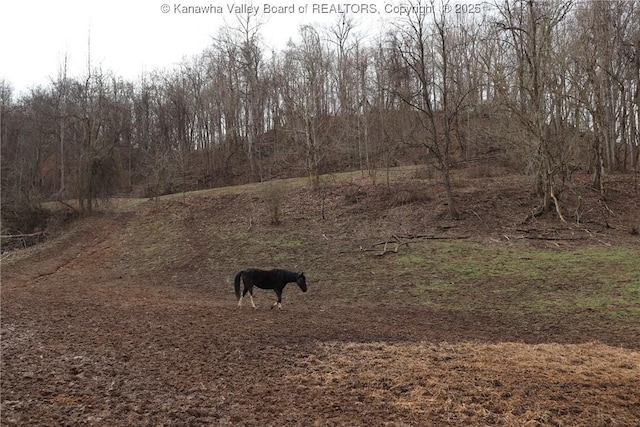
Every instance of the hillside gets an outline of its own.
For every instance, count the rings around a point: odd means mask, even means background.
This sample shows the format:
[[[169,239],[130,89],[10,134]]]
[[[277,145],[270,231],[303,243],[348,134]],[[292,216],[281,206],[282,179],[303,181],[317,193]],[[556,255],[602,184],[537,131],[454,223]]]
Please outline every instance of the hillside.
[[[2,425],[237,425],[250,426],[355,425],[632,425],[640,416],[640,365],[639,198],[633,176],[609,176],[607,201],[601,202],[584,180],[565,194],[562,201],[569,224],[563,224],[551,213],[525,221],[537,206],[526,177],[510,176],[477,179],[457,177],[455,191],[463,219],[447,220],[439,183],[419,178],[410,170],[399,173],[389,189],[357,174],[325,177],[321,191],[310,190],[301,179],[173,195],[155,200],[117,200],[109,210],[67,225],[45,243],[2,257]],[[235,272],[248,267],[278,267],[305,272],[310,290],[304,294],[292,283],[284,292],[283,311],[269,310],[274,294],[256,290],[257,310],[237,308],[232,283]],[[276,205],[280,224],[274,225]]]

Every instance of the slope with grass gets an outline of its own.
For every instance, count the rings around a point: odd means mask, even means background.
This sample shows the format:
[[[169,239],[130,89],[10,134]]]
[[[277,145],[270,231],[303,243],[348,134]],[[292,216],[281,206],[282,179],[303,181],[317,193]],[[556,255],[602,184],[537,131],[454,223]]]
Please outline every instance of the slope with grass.
[[[578,223],[563,225],[550,216],[522,222],[536,205],[522,177],[459,180],[456,190],[464,220],[451,222],[443,214],[441,189],[438,184],[405,176],[391,183],[393,192],[355,176],[326,178],[320,191],[308,190],[303,179],[281,182],[285,196],[278,203],[281,225],[272,225],[264,186],[256,185],[173,196],[150,201],[124,201],[101,214],[79,220],[42,245],[15,252],[2,260],[2,425],[242,425],[246,426],[471,425],[634,425],[640,417],[640,308],[639,239],[633,232],[639,205],[630,176],[611,183],[614,196],[601,211],[594,202]],[[305,270],[310,291],[302,294],[294,285],[285,290],[282,311],[269,310],[274,295],[262,290],[256,293],[257,310],[236,309],[231,282],[236,271],[251,266]]]

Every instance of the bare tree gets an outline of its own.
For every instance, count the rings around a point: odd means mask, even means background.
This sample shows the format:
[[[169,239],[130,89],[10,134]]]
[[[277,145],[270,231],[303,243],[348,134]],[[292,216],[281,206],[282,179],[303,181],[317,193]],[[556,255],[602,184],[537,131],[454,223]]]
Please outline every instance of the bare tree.
[[[533,0],[519,0],[514,2],[505,1],[497,6],[500,17],[497,24],[504,34],[509,36],[509,44],[515,60],[511,64],[517,77],[515,81],[504,81],[507,85],[498,87],[504,104],[519,122],[528,136],[531,143],[529,154],[537,178],[536,187],[542,201],[540,212],[548,211],[553,203],[560,219],[564,221],[557,195],[558,191],[558,177],[566,174],[563,169],[567,165],[558,160],[549,129],[549,104],[547,100],[550,81],[558,76],[554,61],[554,39],[558,26],[566,17],[572,6],[572,0],[565,1],[557,0],[545,2],[537,2]]]
[[[328,116],[327,87],[328,82],[326,53],[319,33],[312,26],[302,26],[300,30],[301,40],[299,45],[290,45],[285,62],[285,66],[288,70],[285,77],[287,88],[283,92],[288,107],[287,118],[290,127],[293,131],[295,140],[301,141],[306,150],[307,170],[314,189],[319,187],[320,164],[324,155],[323,150],[327,148],[324,126]]]
[[[411,78],[413,87],[404,90],[396,91],[397,96],[417,112],[420,123],[427,134],[422,143],[441,175],[445,190],[448,214],[452,218],[458,218],[459,214],[452,191],[451,165],[454,127],[460,113],[465,107],[464,102],[471,90],[461,87],[461,81],[457,79],[451,56],[464,41],[454,37],[453,25],[447,12],[449,4],[439,5],[434,1],[426,3],[419,2],[410,4],[414,11],[396,31],[394,43]],[[426,9],[429,13],[420,13]]]
[[[59,158],[60,168],[60,180],[59,195],[62,199],[66,191],[65,184],[65,129],[67,125],[68,116],[67,111],[67,99],[69,87],[69,81],[67,76],[68,62],[68,57],[65,53],[65,56],[59,72],[57,81],[53,82],[54,87],[57,93],[58,124],[58,128],[60,152]]]
[[[633,2],[619,1],[607,2],[591,1],[579,5],[576,12],[575,25],[573,33],[571,58],[576,67],[572,77],[577,88],[575,96],[576,108],[583,115],[586,126],[593,135],[592,155],[589,167],[593,172],[593,185],[604,195],[604,174],[617,169],[624,170],[633,156],[629,154],[637,138],[637,107],[634,108],[634,89],[637,97],[638,85],[638,52],[637,41],[634,49],[634,36],[637,40],[639,31],[636,25],[639,13]]]

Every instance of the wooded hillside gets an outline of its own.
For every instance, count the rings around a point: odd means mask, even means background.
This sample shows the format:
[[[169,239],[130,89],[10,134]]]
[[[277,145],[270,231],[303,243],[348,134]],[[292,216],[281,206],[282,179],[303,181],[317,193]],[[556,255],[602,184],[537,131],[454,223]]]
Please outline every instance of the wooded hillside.
[[[329,27],[302,26],[283,51],[269,51],[264,44],[260,18],[239,15],[234,25],[221,29],[202,53],[169,70],[149,72],[130,82],[110,71],[94,67],[89,59],[85,75],[69,76],[65,62],[49,85],[17,97],[9,81],[0,82],[0,134],[2,149],[2,207],[32,205],[48,199],[76,199],[81,210],[90,211],[98,200],[114,194],[145,196],[289,176],[309,176],[316,187],[321,173],[354,169],[373,170],[401,164],[426,164],[438,172],[447,189],[449,216],[457,217],[455,198],[451,191],[451,169],[481,162],[493,171],[503,168],[536,176],[535,191],[540,195],[540,211],[553,210],[562,218],[560,195],[576,169],[591,173],[594,187],[605,196],[607,173],[640,170],[640,1],[498,0],[462,14],[431,4],[427,14],[410,14],[376,33],[365,35],[355,17],[343,14]]]

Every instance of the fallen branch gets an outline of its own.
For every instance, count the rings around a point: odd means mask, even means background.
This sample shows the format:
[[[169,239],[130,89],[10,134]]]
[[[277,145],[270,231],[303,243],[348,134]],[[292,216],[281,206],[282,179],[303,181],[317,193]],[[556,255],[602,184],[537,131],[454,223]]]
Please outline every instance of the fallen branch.
[[[409,235],[393,235],[391,239],[378,242],[371,245],[375,247],[375,246],[384,245],[390,243],[408,244],[409,243],[402,240],[415,240],[419,239],[430,240],[458,240],[467,239],[472,236],[444,236],[421,234],[411,234]]]
[[[526,236],[518,236],[515,238],[522,239],[534,240],[557,241],[570,241],[585,240],[589,238],[587,237],[570,237],[550,236],[546,236],[536,235],[528,236],[524,235]]]
[[[389,253],[397,253],[399,248],[401,244],[407,244],[406,242],[404,243],[396,243],[396,246],[394,250],[387,250],[387,243],[385,243],[383,250],[381,253],[377,254],[377,256],[383,256]]]
[[[405,235],[399,236],[405,239],[415,239],[436,240],[457,240],[468,239],[472,236],[445,236],[435,235],[418,234],[414,235]]]
[[[377,242],[371,245],[373,247],[384,245],[382,252],[376,254],[376,256],[383,256],[389,253],[398,253],[399,247],[405,245],[409,248],[409,242],[405,240],[415,240],[419,239],[430,240],[446,240],[467,239],[471,236],[441,236],[422,234],[413,234],[401,235],[393,234],[390,239],[383,241]],[[389,244],[395,244],[395,249],[387,249]],[[364,250],[361,246],[360,250]]]
[[[34,233],[26,234],[6,235],[0,235],[0,238],[5,239],[16,239],[23,238],[40,236],[46,234],[44,233],[46,232],[43,231]]]
[[[585,240],[591,238],[591,236],[576,236],[564,237],[560,235],[559,230],[555,229],[546,230],[548,232],[550,231],[556,233],[555,235],[544,235],[545,230],[535,229],[516,228],[516,231],[527,234],[520,236],[515,236],[515,238],[520,239],[538,240],[557,241],[562,241]],[[587,233],[591,234],[588,230],[584,229]]]

